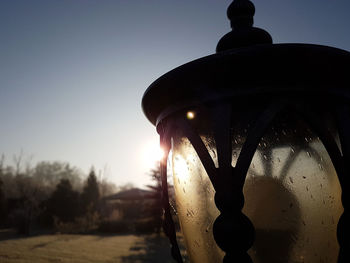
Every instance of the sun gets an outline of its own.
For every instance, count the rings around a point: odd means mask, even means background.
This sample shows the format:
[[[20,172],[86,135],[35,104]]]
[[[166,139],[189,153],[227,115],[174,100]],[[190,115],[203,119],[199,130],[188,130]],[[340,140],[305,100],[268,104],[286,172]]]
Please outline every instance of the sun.
[[[150,141],[146,143],[145,143],[143,147],[142,154],[142,159],[145,166],[148,167],[152,168],[153,167],[163,158],[165,154],[163,149],[160,147],[159,142]]]

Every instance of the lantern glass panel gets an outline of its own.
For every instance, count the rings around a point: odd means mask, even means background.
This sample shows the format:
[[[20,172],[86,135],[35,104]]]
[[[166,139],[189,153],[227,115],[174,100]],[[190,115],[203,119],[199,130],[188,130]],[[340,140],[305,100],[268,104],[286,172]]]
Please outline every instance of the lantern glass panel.
[[[243,211],[250,219],[256,228],[256,238],[253,246],[248,252],[255,263],[280,262],[336,262],[339,248],[336,236],[337,223],[343,211],[341,200],[341,188],[334,167],[326,150],[319,138],[306,123],[293,114],[285,114],[282,118],[276,119],[261,139],[250,165],[243,190],[245,198],[245,204]],[[185,237],[187,250],[192,262],[221,262],[224,254],[216,245],[212,232],[213,223],[219,214],[214,202],[215,191],[205,170],[195,150],[183,131],[179,127],[172,136],[172,163],[176,200],[180,224]],[[243,114],[237,114],[237,119],[233,118],[233,124],[230,129],[232,137],[232,167],[236,166],[239,154],[249,132],[248,116]],[[204,142],[216,166],[218,166],[215,141],[211,132],[206,127],[210,127],[208,118],[206,114],[197,114],[196,119],[189,121]]]

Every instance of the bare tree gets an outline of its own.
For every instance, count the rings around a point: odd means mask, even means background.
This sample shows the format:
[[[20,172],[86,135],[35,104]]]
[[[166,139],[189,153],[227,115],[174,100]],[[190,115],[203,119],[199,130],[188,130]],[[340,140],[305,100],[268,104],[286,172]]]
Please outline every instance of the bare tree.
[[[24,154],[23,149],[21,149],[19,154],[17,156],[16,153],[13,157],[13,161],[15,166],[15,174],[16,176],[20,174],[21,170],[22,161]]]
[[[107,164],[106,163],[103,169],[104,170],[99,170],[97,178],[98,178],[99,184],[98,182],[99,188],[99,190],[101,198],[113,194],[117,192],[117,188],[115,184],[107,180],[110,175],[110,172]]]
[[[0,177],[2,175],[4,170],[5,156],[3,153],[0,158]]]

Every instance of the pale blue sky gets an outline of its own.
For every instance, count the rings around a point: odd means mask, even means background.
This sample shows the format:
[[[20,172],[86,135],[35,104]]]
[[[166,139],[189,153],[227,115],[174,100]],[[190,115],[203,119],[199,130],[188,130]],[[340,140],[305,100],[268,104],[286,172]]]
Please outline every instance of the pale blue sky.
[[[199,1],[181,0],[31,0],[0,0],[0,153],[4,153],[9,160],[22,149],[27,156],[34,155],[32,165],[41,160],[53,160],[66,161],[88,172],[92,164],[98,170],[108,166],[109,179],[119,185],[130,181],[140,187],[148,182],[147,172],[152,165],[147,166],[142,159],[142,149],[148,141],[157,141],[156,129],[146,120],[141,109],[141,100],[144,91],[155,79],[175,67],[197,58],[214,53],[216,44],[220,37],[229,31],[229,22],[226,17],[226,8],[232,1],[203,0]],[[255,26],[268,30],[276,43],[297,42],[323,44],[350,50],[350,0],[256,0]]]

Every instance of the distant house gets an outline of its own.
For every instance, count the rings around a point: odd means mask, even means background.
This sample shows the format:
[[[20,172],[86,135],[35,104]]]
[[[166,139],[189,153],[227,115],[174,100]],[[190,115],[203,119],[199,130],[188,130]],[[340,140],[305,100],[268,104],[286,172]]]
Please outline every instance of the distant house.
[[[122,220],[123,219],[130,221],[135,221],[140,219],[146,216],[144,212],[145,210],[144,208],[151,204],[155,199],[155,194],[151,191],[137,188],[134,188],[126,190],[104,197],[103,200],[104,206],[104,210],[107,211],[105,218],[110,221]]]
[[[125,190],[112,195],[106,196],[104,199],[104,200],[109,201],[114,200],[133,201],[137,200],[154,199],[154,193],[151,191],[137,188],[133,188],[131,189]]]
[[[113,232],[118,233],[132,231],[138,231],[145,223],[150,221],[149,214],[149,208],[153,206],[154,202],[158,202],[156,201],[154,192],[137,188],[134,188],[126,190],[104,197],[102,201],[103,226],[109,232]],[[152,232],[154,227],[148,223],[147,231]]]
[[[159,233],[161,225],[162,211],[161,191],[150,190],[146,190],[138,188],[132,188],[107,196],[103,198],[104,225],[108,226],[111,232],[115,231],[116,232],[120,231],[121,225],[126,224],[125,227],[132,231],[146,232],[150,232],[154,231]],[[173,187],[169,187],[169,194],[173,197]]]

